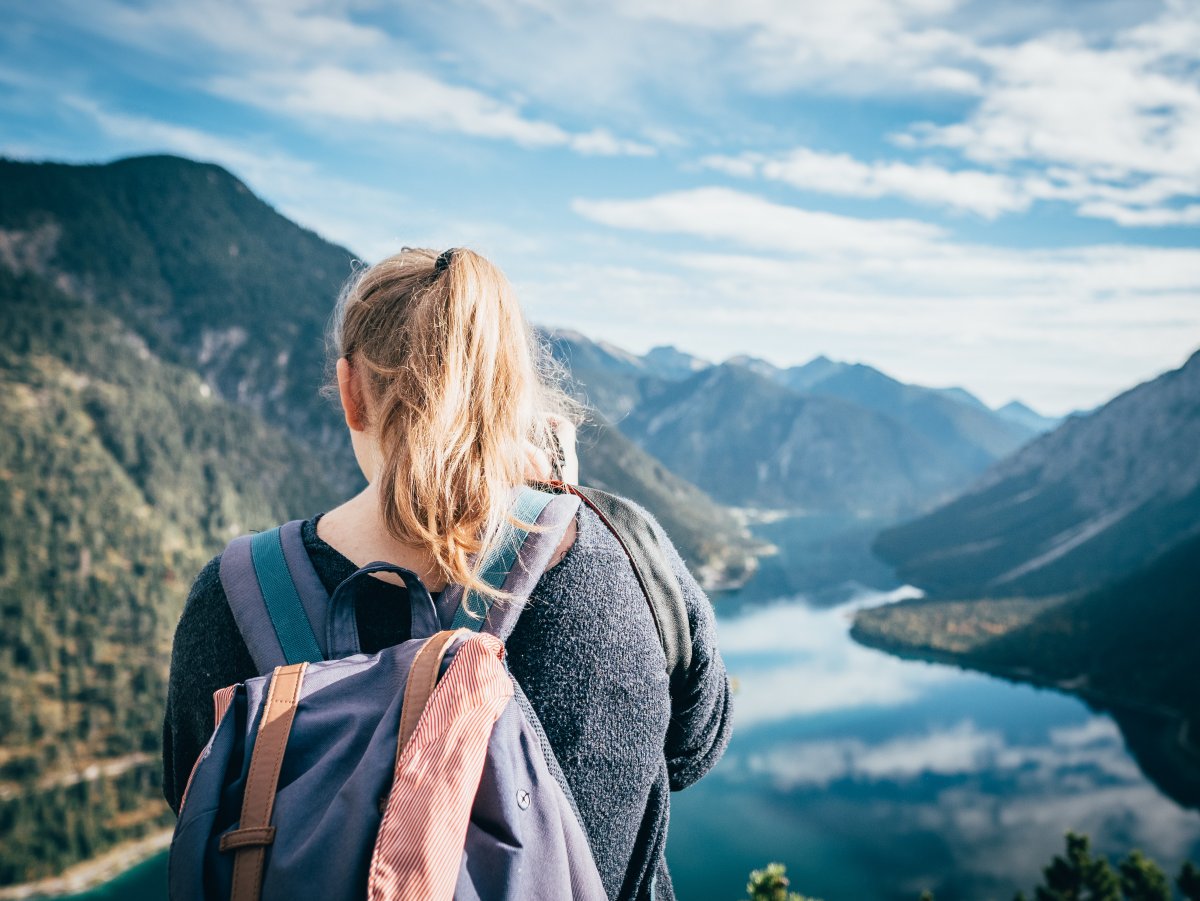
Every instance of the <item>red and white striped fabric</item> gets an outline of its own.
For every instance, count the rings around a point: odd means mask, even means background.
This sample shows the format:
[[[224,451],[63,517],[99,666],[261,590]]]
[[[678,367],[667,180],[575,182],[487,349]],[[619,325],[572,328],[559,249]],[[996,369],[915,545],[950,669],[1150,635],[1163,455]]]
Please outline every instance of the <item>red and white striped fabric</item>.
[[[488,743],[494,724],[512,698],[513,686],[502,663],[504,645],[494,636],[482,632],[465,639],[433,693],[396,765],[394,781],[373,852],[368,889],[369,901],[451,901],[459,873],[470,812],[480,782]]]
[[[214,722],[213,735],[220,726],[224,716],[229,710],[238,685],[234,684],[217,690],[213,693],[214,711]],[[202,759],[206,756],[207,748],[197,757],[191,770],[180,801],[180,810],[186,803],[188,794],[197,769]]]

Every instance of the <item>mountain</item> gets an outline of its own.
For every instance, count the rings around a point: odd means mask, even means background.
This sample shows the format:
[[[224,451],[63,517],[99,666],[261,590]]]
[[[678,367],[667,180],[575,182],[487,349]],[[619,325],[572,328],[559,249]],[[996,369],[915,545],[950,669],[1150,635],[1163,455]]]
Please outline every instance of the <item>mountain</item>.
[[[897,568],[900,577],[938,596],[982,596],[1051,595],[1101,587],[1134,571],[1200,530],[1200,371],[1200,352],[1179,368],[1124,393],[1091,414],[1074,416],[993,468],[962,496],[914,521],[883,532],[876,542],[877,553]]]
[[[983,410],[991,410],[986,404],[972,393],[961,387],[956,386],[929,389],[964,404]],[[996,413],[1002,415],[1002,411],[997,410]]]
[[[640,401],[646,388],[646,379],[658,380],[658,377],[650,374],[643,359],[605,342],[596,341],[568,328],[540,331],[541,340],[547,344],[553,356],[565,369],[568,375],[568,384],[574,396],[586,405],[598,411],[608,420],[618,421]]]
[[[72,863],[169,825],[173,819],[161,796],[159,747],[171,636],[191,579],[207,559],[233,535],[326,508],[339,497],[318,460],[283,432],[264,423],[258,415],[224,401],[193,371],[165,362],[135,333],[99,305],[69,296],[42,277],[0,269],[0,429],[0,516],[5,524],[0,549],[0,659],[4,676],[0,700],[0,885],[52,875]]]
[[[84,298],[113,313],[161,359],[195,369],[215,391],[288,431],[317,454],[345,491],[360,483],[339,412],[317,395],[325,365],[325,329],[337,292],[352,271],[354,255],[282,217],[231,174],[217,166],[165,156],[126,159],[100,166],[0,161],[0,258],[11,270],[45,275],[72,296]]]
[[[981,471],[993,462],[1019,448],[1035,434],[1033,430],[1003,418],[984,407],[965,402],[957,394],[902,383],[872,367],[861,364],[841,364],[838,368],[807,384],[807,393],[841,398],[894,418],[919,432],[968,465]]]
[[[1009,421],[1022,426],[1037,434],[1041,434],[1053,430],[1062,422],[1061,418],[1050,417],[1044,416],[1020,401],[1014,400],[996,410],[997,415]]]
[[[780,370],[765,361],[742,358],[757,372],[801,393],[842,398],[870,410],[887,415],[918,431],[960,459],[962,463],[980,472],[993,462],[1017,449],[1037,433],[1036,429],[994,412],[968,392],[960,388],[937,389],[903,383],[868,365],[834,361],[822,355],[803,365]]]
[[[962,389],[931,389],[902,383],[869,366],[837,362],[821,356],[801,366],[782,369],[760,358],[737,356],[718,367],[668,346],[639,357],[565,329],[545,335],[555,357],[571,372],[575,395],[593,406],[644,449],[727,503],[856,513],[886,517],[913,513],[947,497],[1036,434],[1033,430],[1000,417]],[[786,418],[772,424],[772,439],[753,446],[716,425],[721,413],[692,394],[707,373],[747,372],[755,378],[734,379],[743,396],[729,399],[726,410],[746,406],[748,421],[760,427],[768,417],[794,417],[800,406],[793,399],[799,396],[840,400],[846,403],[809,403],[805,408],[824,422],[821,431],[827,440],[834,431],[841,433],[838,453],[856,445],[849,457],[876,474],[869,485],[849,477],[817,488],[822,472],[806,469],[790,490],[763,489],[764,480],[780,476],[792,482],[800,471],[791,464],[799,453],[805,464],[820,462],[820,448],[799,448],[806,439],[801,423],[791,445],[783,448],[778,426],[791,422]],[[904,436],[893,456],[891,442],[881,438],[878,429]],[[771,469],[771,457],[778,457],[783,468]],[[859,426],[868,430],[856,439],[853,433]],[[873,456],[858,453],[873,447]]]
[[[891,418],[839,398],[798,394],[744,367],[727,363],[701,371],[685,381],[668,385],[638,405],[620,424],[621,430],[675,472],[710,493],[720,503],[781,509],[899,514],[920,508],[929,498],[944,495],[970,478],[973,471],[922,435]]]
[[[679,350],[673,346],[663,345],[654,347],[641,358],[648,373],[669,381],[683,380],[691,375],[712,365],[709,361],[703,359]]]

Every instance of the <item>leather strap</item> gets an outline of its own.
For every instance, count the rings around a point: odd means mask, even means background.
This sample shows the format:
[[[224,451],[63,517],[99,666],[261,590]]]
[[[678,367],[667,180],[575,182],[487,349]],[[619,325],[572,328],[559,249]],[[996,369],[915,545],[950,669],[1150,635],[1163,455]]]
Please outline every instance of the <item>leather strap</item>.
[[[231,901],[259,901],[261,890],[266,847],[274,840],[274,830],[270,825],[280,770],[308,662],[276,667],[271,681],[252,755],[245,788],[238,829],[222,836],[219,850],[235,852],[232,883]]]
[[[470,630],[458,629],[438,632],[425,643],[415,657],[408,675],[402,705],[396,756],[397,761],[415,730],[419,719],[437,684],[442,661],[451,642],[462,633],[467,634]]]

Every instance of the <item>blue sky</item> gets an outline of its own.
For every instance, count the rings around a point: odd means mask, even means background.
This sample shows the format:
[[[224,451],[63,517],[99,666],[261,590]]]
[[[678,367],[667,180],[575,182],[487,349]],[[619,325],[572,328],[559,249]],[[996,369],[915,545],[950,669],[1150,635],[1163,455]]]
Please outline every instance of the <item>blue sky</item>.
[[[489,255],[509,273],[535,323],[573,328],[637,352],[667,342],[714,361],[745,352],[788,366],[820,354],[871,363],[909,382],[964,385],[995,406],[1017,396],[1052,414],[1097,405],[1123,388],[1179,364],[1200,345],[1200,3],[919,0],[613,0],[597,3],[508,0],[400,4],[355,0],[213,0],[0,2],[0,153],[17,158],[101,161],[129,154],[166,151],[224,164],[284,213],[371,260],[406,245],[469,245]]]

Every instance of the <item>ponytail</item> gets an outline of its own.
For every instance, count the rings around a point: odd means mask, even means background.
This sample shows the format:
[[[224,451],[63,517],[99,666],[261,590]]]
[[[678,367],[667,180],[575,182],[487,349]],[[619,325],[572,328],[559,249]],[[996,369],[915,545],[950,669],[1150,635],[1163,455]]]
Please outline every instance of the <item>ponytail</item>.
[[[505,276],[485,258],[464,248],[437,255],[429,250],[407,249],[359,272],[343,290],[334,319],[333,350],[361,374],[368,428],[378,441],[380,460],[377,476],[382,518],[389,533],[403,543],[428,548],[446,581],[492,597],[505,596],[482,581],[480,569],[485,553],[508,520],[514,489],[525,482],[526,442],[549,453],[554,445],[550,417],[578,419],[578,406],[558,386],[558,374],[547,351],[536,343]]]

